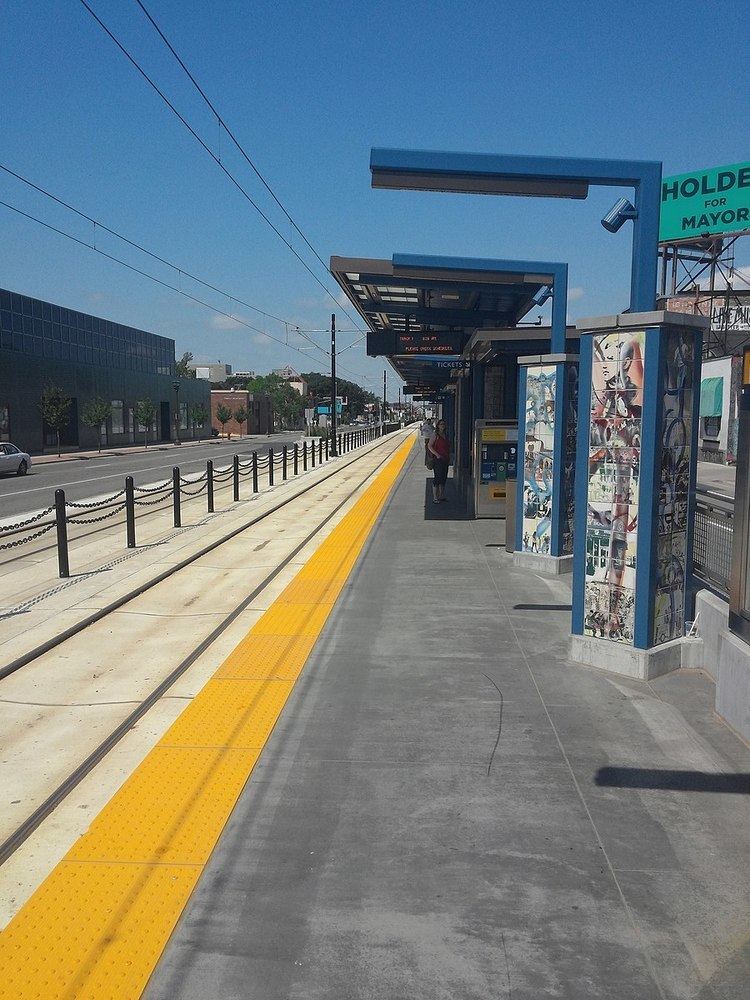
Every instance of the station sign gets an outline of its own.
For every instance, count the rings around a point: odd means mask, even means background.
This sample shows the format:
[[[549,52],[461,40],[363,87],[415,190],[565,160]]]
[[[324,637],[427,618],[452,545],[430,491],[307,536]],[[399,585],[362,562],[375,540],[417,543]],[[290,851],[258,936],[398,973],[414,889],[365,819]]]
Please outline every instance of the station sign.
[[[691,241],[708,236],[717,236],[750,230],[750,163],[746,162],[667,177],[662,180],[659,242]]]
[[[463,347],[463,338],[461,332],[430,332],[416,331],[397,335],[398,347],[398,353],[405,355],[455,355],[460,353]]]

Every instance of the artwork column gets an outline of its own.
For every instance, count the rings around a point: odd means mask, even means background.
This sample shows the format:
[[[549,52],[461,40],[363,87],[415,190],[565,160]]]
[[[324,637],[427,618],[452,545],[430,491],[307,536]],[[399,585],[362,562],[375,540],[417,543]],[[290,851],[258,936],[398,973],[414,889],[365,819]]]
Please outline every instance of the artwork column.
[[[572,654],[576,660],[637,677],[647,678],[680,666],[692,562],[692,530],[697,450],[698,410],[695,388],[699,384],[702,331],[707,325],[705,318],[663,312],[621,315],[591,322],[588,332],[581,336],[580,394],[576,468]]]
[[[578,371],[577,356],[562,354],[519,358],[519,448],[523,450],[523,475],[518,482],[515,563],[554,575],[571,572],[573,547],[573,513]]]

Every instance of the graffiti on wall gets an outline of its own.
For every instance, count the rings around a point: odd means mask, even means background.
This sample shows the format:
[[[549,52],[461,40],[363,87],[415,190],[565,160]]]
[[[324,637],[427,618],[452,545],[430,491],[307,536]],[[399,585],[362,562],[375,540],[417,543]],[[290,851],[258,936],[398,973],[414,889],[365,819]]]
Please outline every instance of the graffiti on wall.
[[[522,551],[549,555],[551,542],[551,517],[553,481],[553,454],[556,386],[556,367],[552,365],[527,368],[525,434]]]
[[[640,466],[641,425],[644,381],[644,332],[619,331],[594,336],[589,437],[586,543],[586,576],[584,606],[584,630],[586,634],[632,644],[634,637],[635,591]]]
[[[667,336],[664,346],[664,389],[657,531],[656,590],[653,629],[653,643],[660,644],[683,635],[685,594],[687,573],[687,540],[692,432],[694,342],[692,332],[672,330]]]
[[[566,365],[566,386],[565,407],[566,421],[564,431],[564,444],[562,477],[563,491],[562,520],[561,530],[562,554],[568,555],[573,553],[573,541],[575,502],[575,475],[578,395],[578,366],[574,364]]]

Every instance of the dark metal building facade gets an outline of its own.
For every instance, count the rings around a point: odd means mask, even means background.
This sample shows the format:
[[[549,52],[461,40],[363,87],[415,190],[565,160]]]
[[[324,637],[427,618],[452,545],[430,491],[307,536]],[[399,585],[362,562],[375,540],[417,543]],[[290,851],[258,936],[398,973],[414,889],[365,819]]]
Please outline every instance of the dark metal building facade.
[[[175,378],[175,342],[170,339],[0,288],[0,439],[11,440],[26,451],[39,452],[54,444],[54,437],[43,423],[39,403],[45,384],[54,384],[72,399],[69,424],[61,436],[63,447],[95,448],[101,443],[114,447],[143,439],[144,432],[133,417],[136,402],[149,398],[156,406],[156,417],[148,435],[150,441],[203,437],[210,433],[210,385],[205,380]],[[98,396],[111,403],[112,413],[103,428],[88,427],[82,418],[87,401]],[[199,426],[193,418],[193,407],[203,404],[208,418]]]

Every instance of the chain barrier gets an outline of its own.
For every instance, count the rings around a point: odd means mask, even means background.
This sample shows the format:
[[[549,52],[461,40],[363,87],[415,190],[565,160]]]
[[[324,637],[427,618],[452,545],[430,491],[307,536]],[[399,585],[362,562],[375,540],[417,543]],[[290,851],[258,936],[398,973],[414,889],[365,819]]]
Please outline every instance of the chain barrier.
[[[208,484],[205,480],[197,491],[189,491],[183,488],[182,487],[180,491],[182,495],[190,497],[195,497],[200,495],[205,492],[208,486]]]
[[[55,522],[52,523],[21,539],[18,539],[14,541],[0,544],[0,551],[9,550],[18,547],[34,540],[42,536],[53,529],[55,526]]]
[[[114,516],[123,510],[127,506],[123,503],[107,513],[98,517],[84,519],[69,517],[67,519],[68,524],[80,525],[87,525],[101,522]]]
[[[23,521],[0,526],[0,537],[24,531],[56,511],[56,519],[22,538],[9,542],[0,542],[0,552],[15,548],[42,537],[57,526],[58,532],[58,550],[61,561],[61,576],[68,576],[66,525],[92,525],[111,519],[128,508],[128,501],[118,504],[100,516],[87,518],[64,513],[68,507],[74,510],[101,510],[110,506],[128,491],[121,490],[106,499],[94,502],[66,501],[62,490],[58,490],[60,506],[49,507]],[[209,489],[208,469],[194,480],[180,475],[179,469],[175,466],[175,477],[150,487],[130,487],[130,491],[153,499],[132,499],[133,507],[154,507],[160,504],[164,510],[171,501],[178,503],[179,496],[197,497]],[[220,470],[213,469],[213,485],[223,485],[235,479],[236,501],[239,477],[253,476],[253,492],[258,493],[257,476],[259,470],[268,471],[270,483],[273,483],[273,471],[290,460],[290,452],[282,450],[259,456],[254,452],[250,461],[242,462],[237,455],[233,465]],[[323,462],[321,443],[314,440],[304,441],[301,450],[298,442],[294,451],[294,473],[298,474],[298,461],[303,458],[303,471],[308,471],[308,458],[314,465]],[[364,442],[355,436],[339,438],[339,451],[357,447]],[[381,435],[397,429],[398,424],[383,426]],[[199,485],[199,489],[190,490],[184,487]],[[326,446],[326,458],[330,457]]]
[[[0,528],[0,533],[8,533],[21,530],[30,525],[37,522],[54,511],[54,505],[53,507],[49,507],[24,521],[16,523],[3,525]]]
[[[155,506],[156,504],[163,503],[166,501],[171,501],[171,496],[159,496],[154,499],[150,500],[144,500],[134,499],[134,504],[138,506]]]
[[[141,487],[136,486],[135,490],[140,493],[151,494],[162,491],[168,488],[172,489],[172,480],[165,480],[163,483],[151,488]]]
[[[79,502],[75,502],[66,500],[66,507],[81,509],[97,509],[108,505],[125,494],[125,489],[119,491],[115,494],[108,498],[91,503]]]

